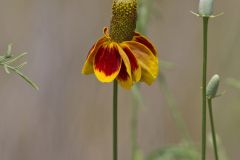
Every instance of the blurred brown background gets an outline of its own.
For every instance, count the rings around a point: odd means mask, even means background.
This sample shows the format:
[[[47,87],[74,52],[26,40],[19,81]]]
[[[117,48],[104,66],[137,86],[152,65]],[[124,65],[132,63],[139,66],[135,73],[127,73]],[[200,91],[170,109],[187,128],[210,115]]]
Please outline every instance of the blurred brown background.
[[[17,53],[26,51],[30,54],[27,57],[28,65],[24,67],[24,72],[40,85],[40,91],[35,91],[16,75],[6,75],[2,70],[0,74],[0,160],[111,160],[111,139],[112,125],[111,121],[112,85],[99,83],[93,75],[85,76],[80,73],[88,51],[91,46],[102,34],[102,28],[108,24],[111,16],[111,0],[0,0],[0,49],[3,54],[8,44],[13,43],[13,51]],[[202,24],[200,19],[190,14],[190,10],[197,10],[198,0],[156,0],[148,28],[148,35],[156,45],[160,53],[159,59],[175,63],[175,68],[170,70],[162,70],[166,76],[171,90],[176,98],[178,108],[183,115],[192,136],[198,145],[200,141],[201,117],[200,97],[201,51],[202,39],[201,28]],[[209,76],[215,73],[221,74],[222,80],[220,91],[227,91],[224,96],[214,101],[215,109],[216,128],[230,159],[235,160],[239,159],[240,111],[240,91],[227,85],[225,81],[228,77],[240,78],[239,72],[240,46],[240,0],[227,1],[219,0],[215,4],[215,13],[226,12],[223,16],[210,20],[209,43]],[[179,142],[180,137],[161,92],[160,86],[156,83],[149,87],[142,85],[142,91],[145,106],[141,110],[139,117],[139,143],[145,154],[154,149]],[[129,124],[132,101],[131,92],[120,89],[119,104],[119,159],[130,160],[130,137]]]

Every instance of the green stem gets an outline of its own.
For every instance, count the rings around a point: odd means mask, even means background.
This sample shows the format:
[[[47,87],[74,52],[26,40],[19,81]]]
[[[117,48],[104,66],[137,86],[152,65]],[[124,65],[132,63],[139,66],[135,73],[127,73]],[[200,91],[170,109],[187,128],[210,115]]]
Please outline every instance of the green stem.
[[[117,120],[118,120],[117,108],[118,94],[118,84],[116,80],[114,80],[113,87],[113,160],[117,160],[118,158],[118,140],[117,136],[118,126]]]
[[[137,20],[137,24],[136,31],[137,31],[143,34],[146,34],[146,31],[147,27],[146,27],[149,21],[151,13],[152,13],[152,8],[154,0],[139,0],[138,7],[138,16],[139,18]]]
[[[131,121],[132,125],[132,160],[135,160],[136,159],[137,145],[137,121],[138,109],[138,105],[136,104],[133,106],[132,113],[133,111],[132,116],[132,123]]]
[[[192,142],[190,135],[186,126],[186,124],[182,116],[177,107],[176,102],[170,90],[164,74],[162,73],[160,73],[158,78],[160,87],[161,87],[162,91],[161,93],[162,93],[166,101],[167,105],[169,108],[172,116],[176,124],[176,126],[179,131],[182,135],[181,137],[188,142]]]
[[[203,17],[203,59],[202,82],[202,160],[205,160],[206,158],[206,86],[207,68],[207,44],[208,36],[207,38],[208,32],[208,23],[209,17]]]
[[[131,126],[131,138],[132,156],[132,160],[136,160],[137,156],[138,145],[137,142],[137,134],[138,120],[139,106],[140,108],[141,100],[140,89],[139,85],[135,85],[134,87],[133,85],[133,104],[132,109]]]
[[[208,103],[209,113],[211,125],[212,136],[213,144],[214,148],[215,160],[218,160],[218,151],[217,147],[216,134],[215,132],[214,121],[212,107],[212,99],[208,99]]]

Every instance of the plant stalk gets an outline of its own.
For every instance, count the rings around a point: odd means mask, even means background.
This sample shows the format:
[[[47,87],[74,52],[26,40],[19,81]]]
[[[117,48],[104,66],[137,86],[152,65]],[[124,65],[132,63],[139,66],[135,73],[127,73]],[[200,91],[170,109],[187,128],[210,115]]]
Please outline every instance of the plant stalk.
[[[182,139],[188,142],[192,142],[192,140],[188,130],[186,126],[186,124],[182,116],[177,107],[176,102],[170,90],[168,85],[164,74],[162,73],[160,73],[158,78],[160,87],[161,87],[162,91],[162,93],[166,101],[167,105],[169,108],[172,116],[176,124],[177,129],[178,129],[181,134]]]
[[[118,129],[118,122],[117,124],[118,120],[117,122],[118,118],[117,110],[118,108],[117,109],[118,93],[118,85],[117,80],[114,80],[113,85],[113,160],[117,160],[118,158],[118,137],[117,139],[118,135],[117,133]]]
[[[202,160],[205,160],[206,158],[206,103],[207,105],[206,98],[206,87],[207,69],[207,47],[208,41],[207,43],[208,37],[208,23],[209,17],[203,17],[203,57],[202,80]]]
[[[212,99],[208,99],[208,104],[209,112],[210,120],[212,135],[213,144],[215,157],[215,160],[216,160],[220,159],[218,157],[218,151],[217,147],[216,134],[215,132],[214,121],[212,107]]]
[[[138,145],[137,141],[137,137],[138,133],[137,135],[138,123],[138,118],[139,108],[142,102],[141,101],[140,87],[139,85],[135,85],[134,87],[133,85],[132,95],[133,93],[133,102],[132,109],[131,126],[131,144],[132,152],[132,156],[131,160],[136,160],[137,158]]]

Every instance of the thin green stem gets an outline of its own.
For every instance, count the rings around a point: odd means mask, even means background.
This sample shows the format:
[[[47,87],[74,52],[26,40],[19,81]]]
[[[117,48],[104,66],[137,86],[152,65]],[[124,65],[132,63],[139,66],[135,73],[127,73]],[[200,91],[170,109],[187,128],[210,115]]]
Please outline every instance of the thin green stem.
[[[132,134],[131,132],[132,136],[131,134],[132,139],[131,137],[132,141],[132,160],[135,160],[136,159],[137,145],[137,131],[138,117],[137,119],[138,115],[138,107],[139,107],[137,103],[136,102],[133,106],[132,113],[132,121],[131,119],[132,126]]]
[[[214,121],[212,107],[212,99],[208,99],[208,104],[209,112],[210,120],[212,135],[213,144],[214,148],[215,160],[216,160],[220,159],[218,157],[218,151],[217,147],[216,134],[215,132]]]
[[[116,80],[114,80],[113,87],[113,160],[117,160],[118,158],[118,140],[117,136],[118,137],[117,133],[118,129],[118,122],[117,124],[118,120],[117,122],[118,118],[117,110],[118,108],[117,109],[118,93],[118,84]]]
[[[140,32],[142,34],[146,34],[146,31],[147,27],[146,27],[149,21],[150,17],[151,14],[153,9],[152,8],[154,0],[139,0],[138,7],[138,17],[136,31]]]
[[[177,107],[177,105],[175,99],[172,94],[170,90],[164,74],[162,73],[160,73],[158,78],[160,87],[161,87],[162,91],[161,93],[162,93],[166,101],[167,105],[169,108],[172,116],[176,124],[177,129],[178,129],[181,134],[181,137],[188,142],[192,142],[192,140],[188,130],[186,126],[186,124],[182,116]]]
[[[134,87],[133,85],[132,95],[133,93],[133,104],[132,109],[131,126],[131,139],[132,155],[132,160],[136,160],[137,156],[138,147],[137,138],[138,119],[139,108],[142,102],[141,103],[142,98],[141,100],[140,88],[139,85],[135,85]]]
[[[203,17],[203,60],[202,77],[202,160],[205,160],[206,158],[206,86],[207,68],[207,52],[208,28],[208,23],[209,17]]]

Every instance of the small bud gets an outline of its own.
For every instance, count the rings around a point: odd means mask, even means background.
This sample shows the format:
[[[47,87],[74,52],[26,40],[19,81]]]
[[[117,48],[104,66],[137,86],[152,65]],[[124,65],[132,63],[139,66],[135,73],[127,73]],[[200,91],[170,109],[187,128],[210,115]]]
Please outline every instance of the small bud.
[[[219,75],[215,74],[210,80],[207,86],[206,91],[206,96],[210,99],[214,98],[215,97],[216,97],[217,92],[220,80],[220,79]]]
[[[213,13],[213,0],[200,0],[199,5],[199,15],[203,16],[204,17],[208,17],[212,15]]]
[[[128,41],[132,40],[136,26],[137,14],[137,1],[135,0],[114,0],[113,3],[112,10],[112,14],[113,14],[110,26],[110,36],[113,41],[118,42]]]

